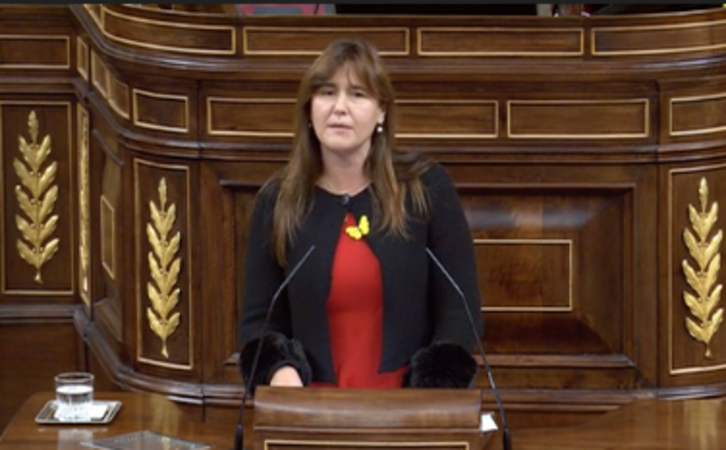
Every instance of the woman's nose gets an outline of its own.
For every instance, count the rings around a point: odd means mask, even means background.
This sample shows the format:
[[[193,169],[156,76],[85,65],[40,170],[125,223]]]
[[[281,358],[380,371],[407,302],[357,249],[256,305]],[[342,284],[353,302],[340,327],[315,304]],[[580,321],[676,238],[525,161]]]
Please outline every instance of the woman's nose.
[[[334,112],[339,113],[343,113],[347,111],[347,97],[345,93],[341,93],[336,96],[336,97],[334,105]]]

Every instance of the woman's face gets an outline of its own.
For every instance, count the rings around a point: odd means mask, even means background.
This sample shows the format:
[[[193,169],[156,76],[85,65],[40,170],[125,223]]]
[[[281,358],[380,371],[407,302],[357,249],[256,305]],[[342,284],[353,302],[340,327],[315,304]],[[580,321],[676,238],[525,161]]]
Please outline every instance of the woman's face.
[[[372,136],[377,125],[382,124],[385,118],[385,113],[380,106],[378,100],[364,87],[355,73],[347,65],[340,68],[329,81],[313,93],[311,104],[311,120],[314,131],[320,142],[322,152],[327,152],[340,157],[357,155],[366,158],[370,149]]]

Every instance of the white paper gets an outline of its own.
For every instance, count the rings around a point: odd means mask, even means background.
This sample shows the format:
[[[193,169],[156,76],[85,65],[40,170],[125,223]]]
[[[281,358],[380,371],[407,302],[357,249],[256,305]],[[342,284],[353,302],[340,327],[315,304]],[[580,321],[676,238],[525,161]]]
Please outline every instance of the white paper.
[[[494,420],[492,413],[481,413],[480,431],[484,433],[492,431],[498,430],[498,426]]]

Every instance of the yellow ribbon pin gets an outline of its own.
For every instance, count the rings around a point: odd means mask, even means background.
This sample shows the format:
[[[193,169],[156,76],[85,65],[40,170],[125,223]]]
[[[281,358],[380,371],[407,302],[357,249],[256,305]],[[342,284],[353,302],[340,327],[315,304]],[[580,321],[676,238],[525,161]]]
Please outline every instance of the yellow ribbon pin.
[[[348,235],[352,238],[356,240],[360,240],[364,236],[368,235],[369,231],[369,223],[368,219],[366,215],[362,215],[357,226],[348,226],[345,230]]]

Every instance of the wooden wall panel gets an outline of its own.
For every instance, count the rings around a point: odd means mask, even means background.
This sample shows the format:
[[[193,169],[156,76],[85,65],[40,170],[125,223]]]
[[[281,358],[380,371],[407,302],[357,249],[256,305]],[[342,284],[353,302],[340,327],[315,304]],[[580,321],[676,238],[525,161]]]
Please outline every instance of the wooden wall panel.
[[[649,127],[650,119],[648,99],[629,99],[625,100],[514,100],[507,102],[508,124],[507,136],[511,138],[548,139],[606,139],[647,138],[650,133]]]
[[[242,98],[207,97],[207,108],[206,115],[208,119],[207,128],[207,134],[214,136],[239,136],[292,137],[294,114],[294,99]]]
[[[111,7],[103,7],[102,12],[102,29],[104,36],[110,40],[139,48],[164,50],[177,53],[211,55],[235,55],[237,40],[235,27],[227,25],[217,25],[186,22],[182,19],[172,22],[155,20],[135,15],[131,15],[115,10]]]
[[[474,190],[462,197],[474,238],[483,303],[482,312],[488,324],[487,344],[495,348],[497,353],[514,354],[554,354],[571,355],[624,353],[623,338],[624,311],[630,307],[623,283],[625,272],[631,268],[624,264],[623,249],[629,247],[632,236],[626,234],[622,224],[633,220],[623,201],[624,192],[613,191],[585,192],[580,188],[577,195],[543,187],[540,194],[514,190],[506,194]]]
[[[674,136],[690,136],[716,133],[726,131],[726,93],[721,92],[707,95],[677,97],[670,100],[670,114],[669,135]]]
[[[668,314],[668,366],[670,375],[699,374],[705,382],[717,382],[722,375],[718,372],[726,368],[726,329],[719,323],[724,311],[724,304],[720,292],[724,277],[721,261],[722,256],[724,225],[717,210],[726,198],[726,186],[720,179],[726,172],[726,162],[717,164],[670,170],[668,174],[668,242],[666,250],[669,277],[667,310]],[[699,273],[704,273],[699,282]]]
[[[75,178],[73,151],[71,103],[47,101],[18,102],[0,101],[0,113],[2,117],[2,131],[3,207],[3,238],[2,291],[4,295],[43,295],[72,297],[75,289],[74,268],[76,249],[74,203]],[[37,173],[42,173],[44,178],[36,185]],[[21,146],[27,151],[27,160],[21,152]]]
[[[190,131],[190,110],[189,99],[186,95],[171,94],[144,90],[132,88],[133,122],[135,126],[143,128],[161,131],[186,134]]]
[[[421,56],[456,57],[513,56],[531,56],[548,57],[579,56],[584,53],[584,42],[583,31],[576,29],[539,27],[535,28],[501,27],[424,27],[417,29],[418,45],[417,54]]]
[[[499,123],[498,102],[489,100],[452,100],[448,99],[432,100],[401,99],[396,102],[399,123],[396,137],[405,138],[444,139],[487,139],[498,137]],[[431,128],[431,123],[437,123],[435,129]]]
[[[71,60],[71,36],[34,34],[0,34],[0,69],[27,69],[54,70],[70,68]]]
[[[140,159],[134,159],[134,215],[136,246],[136,330],[138,335],[137,360],[144,363],[177,370],[191,370],[195,368],[193,331],[196,321],[193,304],[196,300],[192,287],[193,273],[191,221],[191,174],[186,166],[162,164]]]
[[[592,54],[600,56],[636,56],[698,52],[720,49],[726,47],[726,23],[720,21],[711,23],[669,24],[636,26],[593,27],[592,32]]]
[[[408,28],[395,27],[391,28],[359,27],[276,27],[248,26],[243,29],[244,55],[288,56],[320,54],[334,39],[349,36],[353,37],[358,36],[365,38],[378,48],[382,55],[389,56],[410,55]]]

